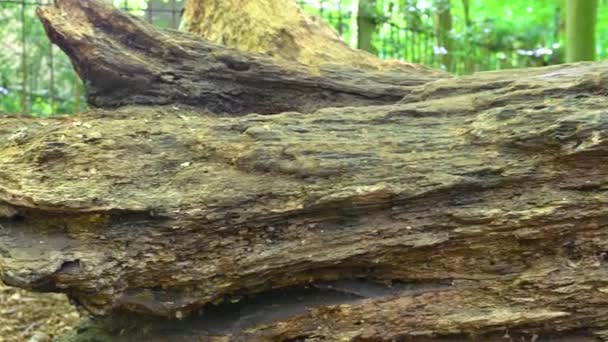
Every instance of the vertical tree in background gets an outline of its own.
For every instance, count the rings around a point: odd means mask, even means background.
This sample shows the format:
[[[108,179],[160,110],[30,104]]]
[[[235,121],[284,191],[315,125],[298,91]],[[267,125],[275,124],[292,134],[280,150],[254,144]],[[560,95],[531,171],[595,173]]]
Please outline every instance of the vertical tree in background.
[[[462,0],[463,12],[465,23],[465,25],[467,28],[471,26],[470,8],[470,1],[468,0]]]
[[[559,0],[556,9],[555,16],[554,21],[555,19],[555,28],[554,37],[557,41],[561,37],[565,37],[566,27],[567,0]]]
[[[418,0],[405,0],[403,5],[405,13],[403,15],[406,20],[408,28],[415,31],[417,30],[421,30],[423,25],[421,16],[421,12],[418,7]]]
[[[424,26],[421,12],[418,6],[418,0],[404,0],[403,6],[404,10],[403,17],[406,22],[405,43],[403,47],[404,51],[404,55],[406,55],[408,60],[413,62],[421,60],[420,50],[416,49],[416,45],[419,43],[417,38],[420,38],[416,33],[424,30]]]
[[[454,46],[452,36],[451,38],[452,22],[451,5],[450,0],[435,0],[434,2],[436,11],[435,20],[435,25],[437,41],[438,46],[444,48],[440,50],[442,54],[442,63],[448,71],[453,69],[453,50]]]
[[[472,22],[470,10],[470,0],[462,0],[462,4],[464,20],[465,27],[464,36],[465,41],[469,42],[472,41],[472,33],[473,35],[472,26]],[[468,74],[473,72],[475,67],[475,60],[472,58],[464,58],[464,72]],[[469,56],[473,53],[470,49],[470,44],[466,44],[466,47],[460,47],[467,50],[461,51],[466,55],[464,56]]]
[[[566,0],[566,6],[567,10],[566,19],[566,36],[567,62],[588,61],[595,59],[595,30],[597,15],[597,10],[598,0]]]
[[[376,30],[376,19],[377,15],[376,10],[376,0],[359,0],[358,5],[357,23],[358,29],[358,33],[357,48],[374,53],[376,53],[372,43],[372,39],[373,35]]]
[[[555,8],[554,21],[554,26],[553,39],[555,42],[559,42],[560,46],[565,46],[566,30],[566,6],[567,8],[566,0],[558,0]],[[549,58],[549,64],[560,64],[565,62],[565,53],[564,49],[554,49],[553,52]]]

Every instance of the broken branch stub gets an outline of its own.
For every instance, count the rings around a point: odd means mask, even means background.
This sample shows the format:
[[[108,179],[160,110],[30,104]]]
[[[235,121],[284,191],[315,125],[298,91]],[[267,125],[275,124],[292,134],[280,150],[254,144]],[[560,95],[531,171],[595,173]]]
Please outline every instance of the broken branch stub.
[[[409,93],[410,86],[428,82],[448,75],[413,69],[399,73],[367,71],[336,65],[328,65],[315,70],[299,64],[279,64],[271,58],[263,55],[247,54],[177,31],[156,29],[149,24],[99,1],[56,0],[56,6],[40,7],[37,12],[51,40],[66,52],[86,85],[88,103],[95,107],[112,108],[128,104],[150,105],[181,104],[204,108],[217,114],[277,113],[287,111],[309,112],[324,107],[356,106],[393,103]]]

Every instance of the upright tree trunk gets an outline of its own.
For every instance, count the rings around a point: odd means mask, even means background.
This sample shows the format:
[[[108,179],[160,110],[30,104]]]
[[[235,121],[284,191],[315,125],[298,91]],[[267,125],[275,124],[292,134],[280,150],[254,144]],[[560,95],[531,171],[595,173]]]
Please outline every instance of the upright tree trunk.
[[[437,43],[441,51],[441,62],[447,71],[453,71],[453,53],[454,55],[453,46],[453,39],[451,35],[452,25],[451,4],[451,0],[435,0],[434,4],[436,12],[435,17],[435,23]]]
[[[472,22],[471,23],[470,10],[470,0],[462,0],[463,10],[463,14],[465,21],[465,25],[467,28],[471,26]]]
[[[567,5],[566,2],[568,0],[558,0],[556,4],[554,18],[554,23],[555,27],[553,40],[556,42],[559,42],[560,46],[558,49],[553,49],[553,52],[549,58],[549,65],[560,64],[565,62],[566,30]]]
[[[358,35],[357,45],[359,49],[367,51],[371,53],[375,53],[375,49],[373,45],[373,38],[376,31],[377,15],[376,0],[359,0],[357,17]]]
[[[419,43],[417,38],[423,29],[422,21],[417,0],[404,0],[404,11],[403,16],[406,22],[406,40],[403,47],[406,58],[411,61],[416,61],[421,59],[416,48]]]
[[[466,43],[464,46],[460,45],[467,57],[473,55],[472,45],[467,43],[471,41],[473,33],[473,23],[471,18],[470,7],[470,0],[462,0],[463,10],[463,15],[465,19],[465,32],[464,39]],[[473,72],[475,67],[475,62],[473,58],[465,58],[464,61],[465,73],[468,74]],[[452,55],[452,56],[455,61],[454,63],[458,63],[458,60],[456,56]]]
[[[595,60],[595,31],[597,15],[597,10],[598,0],[567,0],[566,33],[567,37],[566,41],[567,45],[567,62],[586,61],[590,61]]]

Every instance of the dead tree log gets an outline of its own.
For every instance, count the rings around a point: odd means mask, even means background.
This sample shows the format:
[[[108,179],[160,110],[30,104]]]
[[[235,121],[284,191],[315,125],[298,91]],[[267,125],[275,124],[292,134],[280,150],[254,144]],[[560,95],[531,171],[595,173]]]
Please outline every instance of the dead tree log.
[[[131,104],[151,105],[182,104],[204,108],[215,113],[239,114],[248,113],[277,113],[287,111],[308,111],[331,106],[354,106],[393,103],[409,93],[410,87],[448,76],[426,69],[412,69],[402,73],[368,72],[332,64],[323,66],[313,71],[301,64],[279,65],[271,58],[261,55],[246,54],[175,31],[160,31],[148,24],[100,2],[90,1],[58,1],[58,7],[41,8],[38,12],[50,38],[69,55],[77,72],[86,84],[88,103],[96,107],[113,107]]]
[[[157,32],[135,19],[92,1],[63,0],[40,14],[52,39],[68,52],[87,83],[93,105],[107,105],[76,117],[60,119],[6,118],[0,120],[0,276],[7,284],[33,290],[63,292],[93,314],[111,318],[81,331],[75,338],[85,340],[89,334],[119,339],[157,341],[182,339],[266,341],[339,340],[374,341],[395,339],[421,341],[477,336],[487,341],[502,336],[531,338],[605,336],[608,328],[608,192],[607,63],[587,63],[441,79],[418,86],[403,86],[404,73],[383,78],[373,73],[346,69],[313,76],[274,65],[272,60],[211,45],[181,33]],[[216,58],[239,58],[255,65],[244,78],[197,72],[179,74],[184,94],[163,97],[164,106],[153,106],[155,97],[173,89],[150,75],[170,65],[193,65],[198,55],[197,70],[230,70]],[[256,98],[272,83],[288,79],[291,87],[272,100]],[[402,100],[366,101],[381,88],[404,90]],[[307,80],[313,79],[345,98],[323,100]],[[274,113],[288,94],[306,94],[286,106],[293,111],[271,115],[250,114],[246,111]],[[187,87],[204,81],[220,89],[201,97]],[[347,82],[353,74],[385,88]],[[150,54],[126,49],[132,44],[150,47]],[[175,44],[179,57],[159,47],[168,42]],[[134,80],[129,95],[117,80]],[[121,314],[128,314],[132,320],[116,329]],[[241,90],[225,98],[218,95],[231,88]],[[126,102],[146,105],[114,107]],[[352,101],[359,106],[337,108]],[[139,70],[128,75],[115,70]]]
[[[320,18],[304,13],[293,0],[187,0],[182,21],[183,27],[189,32],[214,42],[248,52],[263,53],[271,56],[280,63],[299,63],[314,67],[330,64],[354,67],[358,69],[377,71],[405,72],[442,74],[441,70],[430,70],[424,66],[396,60],[383,60],[366,51],[354,49],[348,46],[336,32]]]

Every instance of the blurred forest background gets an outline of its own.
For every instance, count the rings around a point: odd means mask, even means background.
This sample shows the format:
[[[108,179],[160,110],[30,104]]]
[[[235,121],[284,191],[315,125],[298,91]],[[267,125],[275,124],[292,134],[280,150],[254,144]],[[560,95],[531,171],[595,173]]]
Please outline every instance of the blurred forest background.
[[[608,0],[343,0],[295,0],[308,13],[320,16],[336,30],[351,46],[361,48],[384,58],[394,58],[442,69],[458,74],[465,74],[481,71],[558,64],[568,61],[602,59],[608,57]],[[56,47],[52,46],[35,14],[35,7],[51,4],[51,0],[0,0],[0,112],[20,112],[43,116],[75,113],[85,109],[84,90],[67,57]],[[183,0],[109,0],[116,5],[161,27],[179,29]],[[575,29],[566,29],[567,24]]]

